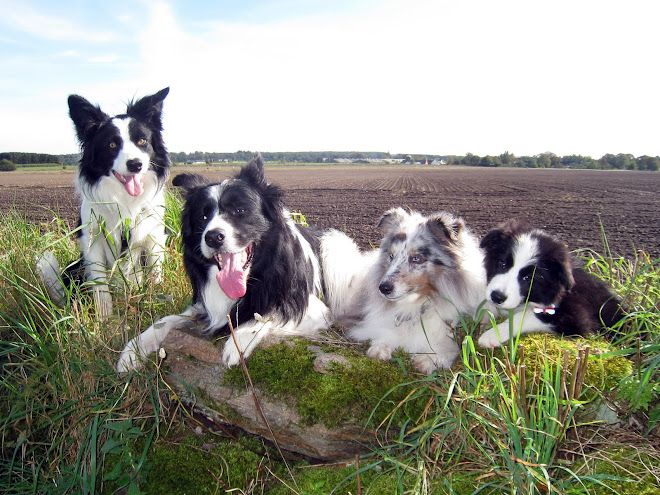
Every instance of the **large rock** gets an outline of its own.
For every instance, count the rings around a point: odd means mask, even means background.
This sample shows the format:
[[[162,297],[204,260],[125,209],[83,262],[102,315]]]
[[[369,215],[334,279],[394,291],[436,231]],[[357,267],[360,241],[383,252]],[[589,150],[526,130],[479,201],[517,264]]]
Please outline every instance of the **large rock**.
[[[276,442],[281,448],[321,460],[337,460],[352,457],[356,454],[372,451],[375,446],[375,434],[356,422],[348,422],[331,429],[321,424],[302,425],[295,403],[272,397],[256,388],[256,397],[248,387],[237,387],[226,385],[224,378],[226,370],[222,363],[222,348],[206,338],[200,336],[193,331],[172,330],[163,344],[167,357],[165,363],[171,373],[168,382],[176,391],[183,401],[190,404],[216,420],[237,426],[246,431]],[[315,366],[317,372],[325,373],[324,364],[333,355],[321,354]]]

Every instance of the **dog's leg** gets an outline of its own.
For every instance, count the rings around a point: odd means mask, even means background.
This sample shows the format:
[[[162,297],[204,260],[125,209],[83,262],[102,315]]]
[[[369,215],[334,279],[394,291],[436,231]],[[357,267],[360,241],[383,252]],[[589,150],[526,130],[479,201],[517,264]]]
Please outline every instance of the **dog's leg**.
[[[184,312],[178,315],[167,316],[158,320],[146,330],[136,337],[129,341],[122,351],[116,366],[118,372],[122,373],[139,368],[142,360],[152,353],[157,351],[160,347],[162,343],[172,329],[184,327],[190,323],[193,312],[193,306],[187,308]]]
[[[238,326],[234,332],[234,337],[231,334],[223,350],[223,362],[228,367],[234,366],[240,363],[241,353],[245,359],[251,354],[254,349],[273,329],[273,322],[268,319],[261,319],[261,318]]]
[[[509,328],[512,327],[515,335],[537,332],[553,332],[552,327],[538,319],[534,313],[531,305],[528,305],[524,310],[514,314],[511,320],[508,319],[483,333],[478,340],[478,346],[485,348],[495,348],[506,342],[510,339],[510,333]]]
[[[164,262],[164,254],[165,238],[159,241],[150,235],[147,240],[147,247],[145,250],[147,254],[146,261],[146,268],[154,282],[159,284],[162,280],[162,266]]]
[[[382,360],[385,361],[389,361],[392,357],[395,347],[389,344],[381,342],[379,343],[372,342],[372,344],[367,351],[366,354],[369,358]]]
[[[422,373],[430,374],[437,369],[448,369],[451,367],[459,353],[459,347],[448,332],[443,335],[437,336],[431,344],[432,349],[428,352],[421,352],[413,355],[411,359],[413,366]]]
[[[244,358],[248,357],[259,343],[268,335],[279,337],[306,336],[311,337],[329,328],[331,324],[330,311],[322,301],[315,296],[310,295],[307,309],[300,323],[288,322],[284,324],[277,324],[269,318],[259,318],[238,326],[235,331],[236,339]],[[230,337],[223,351],[223,360],[226,366],[230,367],[240,363],[240,354],[233,337]]]
[[[83,257],[85,269],[85,279],[93,283],[92,288],[93,297],[98,315],[102,318],[107,318],[112,312],[112,300],[108,284],[107,275],[106,254],[101,242],[96,242],[88,246],[88,249],[84,252]]]

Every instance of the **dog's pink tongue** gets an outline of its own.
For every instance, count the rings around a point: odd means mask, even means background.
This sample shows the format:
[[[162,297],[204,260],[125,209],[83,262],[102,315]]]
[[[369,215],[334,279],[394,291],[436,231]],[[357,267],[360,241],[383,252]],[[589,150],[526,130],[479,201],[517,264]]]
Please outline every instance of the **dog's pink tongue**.
[[[218,283],[225,294],[231,299],[236,299],[244,296],[247,290],[247,272],[243,269],[247,261],[247,251],[242,251],[238,253],[222,253],[223,267],[216,276]]]
[[[129,176],[124,176],[125,182],[124,184],[127,191],[130,195],[135,197],[140,195],[143,191],[143,183],[145,175],[143,174],[137,174]]]

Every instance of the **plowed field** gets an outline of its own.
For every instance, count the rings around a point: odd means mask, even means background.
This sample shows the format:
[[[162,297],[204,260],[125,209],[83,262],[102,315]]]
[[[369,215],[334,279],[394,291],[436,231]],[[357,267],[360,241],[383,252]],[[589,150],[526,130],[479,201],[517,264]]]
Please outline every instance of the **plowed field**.
[[[267,177],[286,191],[286,203],[291,210],[304,212],[310,224],[344,230],[363,246],[378,245],[380,234],[375,226],[383,212],[395,206],[409,207],[427,214],[439,210],[448,210],[463,217],[475,232],[481,235],[499,222],[513,216],[523,217],[564,239],[572,249],[591,248],[600,253],[604,252],[601,234],[601,222],[612,253],[632,257],[636,250],[644,250],[654,258],[660,257],[660,173],[627,171],[493,169],[471,168],[341,166],[316,166],[312,167],[269,167]],[[78,202],[73,185],[74,173],[70,171],[10,172],[0,174],[0,204],[5,210],[12,204],[32,222],[48,222],[56,215],[76,226]],[[192,169],[216,181],[233,175],[236,169],[229,167],[201,167]],[[185,169],[175,168],[173,175]]]

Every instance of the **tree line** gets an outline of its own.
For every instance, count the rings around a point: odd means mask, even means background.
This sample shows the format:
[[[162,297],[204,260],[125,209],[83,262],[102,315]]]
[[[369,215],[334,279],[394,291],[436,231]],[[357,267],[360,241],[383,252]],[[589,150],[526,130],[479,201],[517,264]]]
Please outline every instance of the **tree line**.
[[[630,154],[607,154],[598,159],[580,155],[559,156],[549,152],[531,156],[517,156],[508,152],[498,155],[479,156],[470,153],[461,155],[391,154],[387,152],[261,152],[265,162],[290,163],[331,163],[337,160],[349,160],[355,163],[367,162],[376,160],[426,164],[439,163],[450,165],[458,165],[488,167],[557,168],[603,169],[656,171],[660,170],[660,158],[645,155],[636,157]],[[7,162],[18,165],[33,164],[50,164],[55,163],[65,166],[74,166],[78,164],[80,154],[65,154],[61,155],[21,152],[0,152],[0,161]],[[240,151],[229,153],[196,151],[191,153],[181,152],[171,152],[171,161],[182,164],[202,162],[207,163],[237,162],[242,163],[250,160],[255,152]]]

